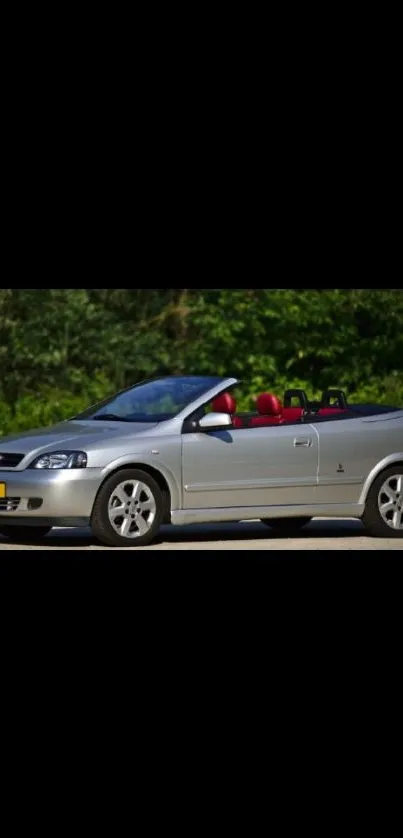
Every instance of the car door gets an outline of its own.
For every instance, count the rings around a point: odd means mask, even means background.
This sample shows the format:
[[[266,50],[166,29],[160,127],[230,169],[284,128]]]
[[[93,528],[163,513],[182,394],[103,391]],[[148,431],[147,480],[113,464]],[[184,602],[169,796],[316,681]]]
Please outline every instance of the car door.
[[[187,509],[312,503],[317,480],[318,458],[318,435],[310,425],[288,425],[183,433],[182,438],[183,509]]]

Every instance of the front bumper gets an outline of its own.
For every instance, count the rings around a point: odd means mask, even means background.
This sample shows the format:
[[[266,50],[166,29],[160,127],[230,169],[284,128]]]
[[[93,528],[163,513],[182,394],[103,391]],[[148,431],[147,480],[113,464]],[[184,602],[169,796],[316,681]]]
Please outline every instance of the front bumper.
[[[80,469],[40,470],[29,469],[22,471],[0,470],[0,483],[6,483],[5,499],[0,497],[0,523],[14,524],[31,522],[57,526],[79,526],[89,522],[95,498],[104,477],[101,469],[93,468]]]

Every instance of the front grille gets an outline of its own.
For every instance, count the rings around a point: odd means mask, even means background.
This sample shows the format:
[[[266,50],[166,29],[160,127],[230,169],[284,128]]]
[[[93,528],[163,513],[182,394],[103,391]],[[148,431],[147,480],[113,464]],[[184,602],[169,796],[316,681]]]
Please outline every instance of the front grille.
[[[0,511],[7,512],[12,512],[17,510],[19,506],[21,499],[20,497],[9,497],[5,498],[0,498]]]
[[[0,453],[0,468],[13,468],[19,465],[19,464],[23,459],[25,455],[23,454],[10,453],[6,452],[7,453]]]

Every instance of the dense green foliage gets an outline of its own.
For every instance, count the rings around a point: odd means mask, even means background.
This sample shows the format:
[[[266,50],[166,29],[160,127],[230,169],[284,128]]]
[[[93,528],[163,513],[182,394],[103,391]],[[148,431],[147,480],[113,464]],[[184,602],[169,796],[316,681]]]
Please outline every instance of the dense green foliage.
[[[239,408],[249,408],[254,395],[266,389],[281,395],[286,387],[303,386],[312,399],[328,386],[343,386],[351,400],[371,401],[403,405],[403,292],[388,290],[365,290],[215,289],[132,289],[62,289],[46,290],[0,289],[0,430],[2,434],[48,424],[70,416],[101,398],[134,382],[162,373],[198,373],[233,374],[245,380]]]

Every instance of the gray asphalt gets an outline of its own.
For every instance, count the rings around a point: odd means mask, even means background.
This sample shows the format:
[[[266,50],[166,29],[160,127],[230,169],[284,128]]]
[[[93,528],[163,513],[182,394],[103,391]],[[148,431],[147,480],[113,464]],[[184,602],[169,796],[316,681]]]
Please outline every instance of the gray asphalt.
[[[286,538],[278,535],[259,521],[232,523],[193,525],[182,527],[162,526],[158,540],[148,547],[138,548],[127,548],[125,552],[133,551],[140,554],[150,551],[217,551],[237,550],[270,551],[284,550],[288,551],[367,550],[403,551],[403,537],[398,539],[390,538],[374,539],[367,536],[361,522],[355,519],[326,519],[316,518],[302,530],[298,537]],[[54,528],[41,544],[27,544],[12,542],[0,536],[0,550],[41,550],[48,551],[57,550],[70,551],[81,550],[95,551],[114,550],[97,543],[92,536],[90,529],[72,529]]]

